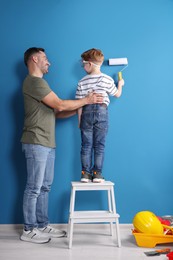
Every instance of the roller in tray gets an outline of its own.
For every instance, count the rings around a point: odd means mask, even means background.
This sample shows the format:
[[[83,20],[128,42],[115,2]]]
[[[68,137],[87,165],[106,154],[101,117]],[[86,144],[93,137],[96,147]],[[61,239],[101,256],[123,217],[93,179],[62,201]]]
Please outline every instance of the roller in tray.
[[[158,244],[173,243],[173,234],[153,234],[141,233],[137,232],[134,228],[134,230],[132,230],[132,234],[133,234],[136,240],[137,245],[140,247],[152,248],[156,246]]]

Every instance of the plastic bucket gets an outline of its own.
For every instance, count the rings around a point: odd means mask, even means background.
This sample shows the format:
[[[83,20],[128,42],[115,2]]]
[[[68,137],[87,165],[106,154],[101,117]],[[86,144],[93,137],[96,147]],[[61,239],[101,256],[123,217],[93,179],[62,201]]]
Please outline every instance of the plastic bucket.
[[[167,254],[167,257],[170,259],[168,260],[173,260],[173,252],[169,252],[171,253]]]

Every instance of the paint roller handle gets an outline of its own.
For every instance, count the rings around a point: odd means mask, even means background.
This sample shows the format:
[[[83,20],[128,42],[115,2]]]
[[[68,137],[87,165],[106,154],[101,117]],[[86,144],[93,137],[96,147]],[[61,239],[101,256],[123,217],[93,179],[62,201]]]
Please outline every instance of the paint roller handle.
[[[122,72],[118,72],[118,81],[122,80]]]

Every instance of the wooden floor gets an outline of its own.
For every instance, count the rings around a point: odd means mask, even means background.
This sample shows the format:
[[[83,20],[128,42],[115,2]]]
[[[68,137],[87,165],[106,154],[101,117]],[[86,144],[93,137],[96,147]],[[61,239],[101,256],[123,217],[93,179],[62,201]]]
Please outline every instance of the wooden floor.
[[[156,248],[142,248],[137,246],[131,231],[132,229],[132,225],[120,225],[122,247],[118,249],[115,237],[110,236],[109,224],[75,224],[74,226],[73,245],[71,249],[68,249],[68,237],[53,239],[48,244],[36,244],[20,241],[19,237],[22,232],[22,225],[0,225],[0,260],[107,260],[111,259],[118,260],[130,260],[151,259],[143,253],[147,251],[152,251],[159,248],[169,247],[173,252],[173,244],[156,246]],[[163,260],[168,260],[165,254],[158,256],[153,256],[152,259]],[[67,225],[63,224],[61,225],[52,225],[55,227],[67,230]]]

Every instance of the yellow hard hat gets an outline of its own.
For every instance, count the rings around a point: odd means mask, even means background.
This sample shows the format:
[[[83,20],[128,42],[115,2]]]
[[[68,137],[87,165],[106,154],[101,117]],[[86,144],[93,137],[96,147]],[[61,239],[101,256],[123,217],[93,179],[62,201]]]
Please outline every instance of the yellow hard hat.
[[[136,214],[133,220],[133,223],[135,230],[141,233],[154,234],[163,234],[164,231],[161,223],[155,214],[149,211],[141,211]]]

